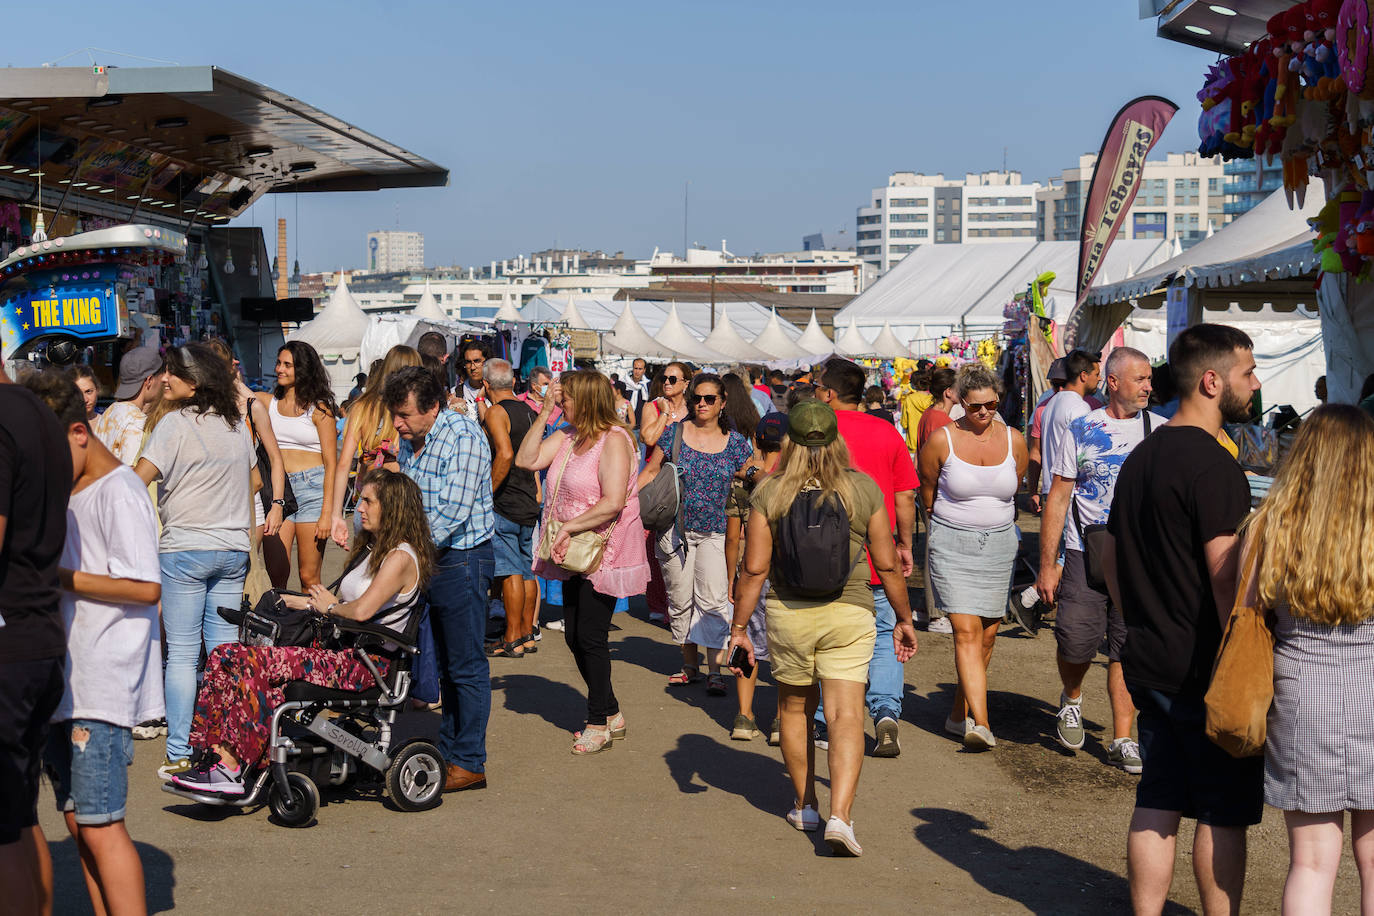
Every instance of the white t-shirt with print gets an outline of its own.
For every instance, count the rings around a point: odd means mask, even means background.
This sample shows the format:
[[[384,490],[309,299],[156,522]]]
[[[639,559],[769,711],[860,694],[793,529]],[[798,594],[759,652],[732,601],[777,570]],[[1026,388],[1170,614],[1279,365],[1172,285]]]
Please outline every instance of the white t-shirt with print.
[[[1117,419],[1110,417],[1104,407],[1073,420],[1070,425],[1071,447],[1055,453],[1055,462],[1049,469],[1051,475],[1076,479],[1073,497],[1084,525],[1107,523],[1116,482],[1125,459],[1146,435],[1143,412],[1129,419]],[[1071,509],[1064,527],[1066,549],[1082,551],[1083,547]],[[1150,412],[1150,429],[1154,430],[1166,423],[1166,418]]]
[[[1073,420],[1088,414],[1093,409],[1081,395],[1069,390],[1063,390],[1051,399],[1045,408],[1041,423],[1041,466],[1046,472],[1042,472],[1040,490],[1042,496],[1048,494],[1053,481],[1054,471],[1059,455],[1064,454],[1071,456],[1075,453],[1072,437],[1069,427]]]
[[[52,720],[95,719],[126,728],[165,715],[157,605],[114,604],[62,592],[61,606],[68,643],[66,689]],[[68,526],[62,561],[64,568],[121,579],[149,582],[160,582],[157,522],[147,488],[128,466],[121,466],[70,497],[67,516]]]

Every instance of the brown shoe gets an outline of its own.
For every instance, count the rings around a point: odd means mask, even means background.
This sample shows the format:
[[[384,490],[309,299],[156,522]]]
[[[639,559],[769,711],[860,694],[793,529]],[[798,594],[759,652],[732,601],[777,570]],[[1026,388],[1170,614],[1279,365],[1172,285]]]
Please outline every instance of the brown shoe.
[[[444,792],[484,789],[487,785],[486,773],[474,773],[454,764],[448,764],[446,770],[446,778]]]

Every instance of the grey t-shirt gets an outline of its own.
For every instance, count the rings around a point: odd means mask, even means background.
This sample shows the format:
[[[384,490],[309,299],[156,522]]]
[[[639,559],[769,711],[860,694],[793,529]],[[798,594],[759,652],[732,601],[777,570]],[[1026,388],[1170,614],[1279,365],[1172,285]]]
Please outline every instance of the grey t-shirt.
[[[158,546],[161,553],[191,550],[225,550],[246,551],[250,550],[250,528],[254,522],[250,500],[250,469],[257,463],[245,420],[233,428],[217,414],[199,414],[189,408],[167,414],[155,427],[140,457],[146,459],[159,470],[158,507],[163,528]]]

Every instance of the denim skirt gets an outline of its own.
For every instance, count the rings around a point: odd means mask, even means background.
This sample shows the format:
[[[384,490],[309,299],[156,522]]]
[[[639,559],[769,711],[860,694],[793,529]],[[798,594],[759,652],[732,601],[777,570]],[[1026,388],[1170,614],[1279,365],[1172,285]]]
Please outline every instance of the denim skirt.
[[[1005,615],[1018,542],[1014,523],[995,529],[978,530],[955,526],[932,517],[929,523],[929,571],[936,606],[950,614],[960,613],[976,615],[985,618],[1001,618]]]

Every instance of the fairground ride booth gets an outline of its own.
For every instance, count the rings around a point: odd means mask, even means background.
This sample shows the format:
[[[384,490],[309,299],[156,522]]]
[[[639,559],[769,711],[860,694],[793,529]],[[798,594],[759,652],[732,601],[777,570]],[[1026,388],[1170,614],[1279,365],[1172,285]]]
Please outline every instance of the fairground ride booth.
[[[1156,18],[1159,37],[1211,51],[1197,56],[1199,98],[1203,111],[1197,127],[1201,153],[1255,161],[1257,172],[1282,174],[1284,199],[1291,198],[1298,209],[1315,207],[1312,275],[1321,327],[1329,398],[1337,402],[1355,402],[1364,380],[1374,369],[1374,139],[1374,6],[1370,0],[1287,2],[1283,0],[1139,0],[1141,18]],[[1192,304],[1176,300],[1177,309],[1184,312]]]
[[[0,351],[4,358],[63,364],[88,362],[109,389],[123,351],[132,345],[167,346],[219,336],[232,345],[250,379],[264,375],[283,337],[282,322],[310,316],[287,308],[286,264],[275,264],[258,226],[227,227],[264,195],[446,185],[446,169],[276,90],[213,66],[124,68],[0,68]]]

